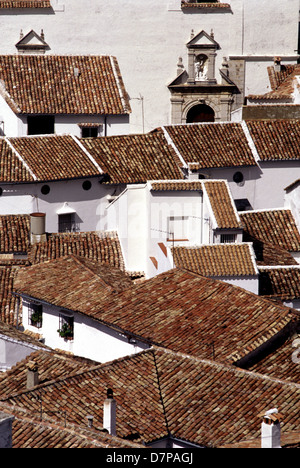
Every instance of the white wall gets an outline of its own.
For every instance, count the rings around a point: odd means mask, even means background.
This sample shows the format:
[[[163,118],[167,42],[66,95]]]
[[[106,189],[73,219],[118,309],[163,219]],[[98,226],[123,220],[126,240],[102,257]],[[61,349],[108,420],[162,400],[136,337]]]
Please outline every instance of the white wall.
[[[127,270],[145,272],[147,279],[173,267],[172,257],[169,250],[165,255],[158,243],[163,243],[166,248],[170,249],[174,246],[179,245],[189,246],[198,245],[202,242],[202,196],[197,192],[152,192],[147,185],[131,185],[114,201],[107,207],[107,230],[118,230],[119,236],[123,251]],[[174,239],[170,233],[169,217],[184,218],[185,227],[184,234],[184,239]],[[153,257],[159,263],[157,268],[153,263],[149,257]]]
[[[106,196],[112,193],[114,188],[102,185],[98,181],[98,177],[89,179],[63,181],[46,183],[38,183],[11,185],[0,184],[3,191],[0,197],[0,215],[13,214],[29,214],[33,212],[42,212],[46,213],[46,232],[58,232],[58,219],[57,210],[63,207],[65,202],[76,211],[76,215],[75,219],[81,231],[106,230],[107,226],[106,219],[106,207],[108,203]],[[85,180],[90,180],[92,184],[91,189],[87,191],[83,190],[82,185]],[[49,185],[50,191],[49,195],[44,195],[40,192],[43,185]]]
[[[9,369],[13,366],[18,362],[24,359],[33,352],[40,348],[36,347],[38,346],[31,345],[28,343],[21,342],[8,337],[9,336],[0,335],[0,372],[4,372]]]
[[[28,314],[28,304],[23,300],[23,324],[24,328],[33,332],[41,334],[45,340],[45,345],[55,349],[57,348],[98,362],[105,362],[142,351],[148,347],[141,343],[131,344],[125,336],[103,325],[99,322],[81,314],[74,313],[74,336],[73,340],[67,340],[61,337],[57,331],[60,325],[59,318],[59,313],[65,313],[58,308],[48,305],[43,305],[43,319],[42,328],[37,328],[29,325]]]
[[[271,162],[260,162],[258,167],[216,168],[201,170],[201,173],[209,175],[209,179],[224,179],[228,181],[230,191],[234,200],[244,198],[248,199],[253,209],[262,209],[281,208],[285,202],[285,188],[295,181],[300,167],[300,161],[276,161]],[[238,184],[233,181],[233,175],[238,171],[243,173],[244,177],[244,182]]]
[[[294,56],[297,48],[299,0],[289,0],[288,5],[283,5],[282,0],[263,1],[259,0],[230,0],[231,11],[204,12],[199,10],[195,13],[181,11],[181,0],[150,0],[146,3],[136,0],[118,1],[91,0],[87,9],[86,0],[53,0],[54,14],[49,14],[41,10],[27,10],[25,14],[11,10],[1,10],[0,27],[4,39],[0,45],[0,54],[16,53],[15,45],[19,40],[21,28],[26,35],[32,28],[39,34],[43,28],[45,39],[52,49],[46,53],[59,54],[94,54],[115,55],[118,59],[126,88],[132,99],[133,114],[131,118],[131,131],[135,133],[143,131],[143,119],[146,131],[170,123],[170,95],[166,85],[175,78],[178,58],[182,57],[187,69],[187,53],[185,44],[189,41],[192,28],[197,33],[204,29],[209,34],[213,28],[216,41],[221,45],[216,58],[216,78],[220,81],[218,72],[224,56],[250,56],[247,66],[246,87],[247,93],[262,93],[268,90],[269,82],[266,72],[266,67],[275,54],[282,57]],[[263,60],[255,61],[257,56],[268,56]],[[142,102],[140,96],[144,97],[144,120]]]
[[[259,287],[258,274],[257,276],[231,277],[229,276],[225,277],[212,277],[212,279],[223,281],[225,282],[244,289],[258,295]]]

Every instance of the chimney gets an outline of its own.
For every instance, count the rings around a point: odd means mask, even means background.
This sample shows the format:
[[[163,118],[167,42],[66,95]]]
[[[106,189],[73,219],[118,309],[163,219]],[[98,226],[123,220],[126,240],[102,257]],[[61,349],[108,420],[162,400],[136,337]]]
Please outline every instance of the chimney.
[[[30,235],[31,243],[33,244],[39,242],[46,241],[45,223],[46,217],[45,213],[31,213],[30,216]]]
[[[274,57],[274,68],[275,72],[280,72],[281,70],[281,57]]]
[[[12,423],[14,419],[14,417],[5,413],[1,412],[0,413],[0,449],[5,448],[12,448]]]
[[[260,414],[263,419],[261,427],[261,448],[281,448],[281,431],[280,422],[283,416],[277,412],[279,411],[275,408],[270,410],[269,410],[264,413]]]
[[[39,384],[38,367],[37,363],[33,361],[29,361],[28,365],[27,366],[27,390],[31,390],[32,389]]]
[[[115,436],[116,434],[116,401],[113,397],[113,392],[110,388],[107,392],[107,397],[104,401],[103,414],[103,428],[107,430],[111,435]]]

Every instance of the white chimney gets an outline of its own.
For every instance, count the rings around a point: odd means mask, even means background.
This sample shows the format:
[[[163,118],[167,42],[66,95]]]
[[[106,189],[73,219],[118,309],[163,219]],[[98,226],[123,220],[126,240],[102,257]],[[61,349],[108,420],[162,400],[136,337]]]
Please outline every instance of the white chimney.
[[[279,414],[277,409],[276,408],[269,410],[259,416],[264,418],[263,419],[261,427],[261,448],[281,448],[281,431],[280,420],[282,419],[282,415]]]
[[[34,244],[34,243],[46,241],[46,236],[45,227],[46,217],[45,213],[31,213],[30,216],[30,229],[31,243]]]
[[[116,436],[116,401],[113,397],[113,391],[109,388],[107,392],[107,397],[104,401],[103,414],[103,428],[107,430],[111,435]]]

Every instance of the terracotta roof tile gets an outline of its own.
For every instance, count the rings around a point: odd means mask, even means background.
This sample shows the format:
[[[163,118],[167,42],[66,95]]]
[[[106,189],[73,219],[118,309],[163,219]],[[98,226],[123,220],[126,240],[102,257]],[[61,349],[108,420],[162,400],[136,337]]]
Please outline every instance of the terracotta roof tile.
[[[164,180],[166,181],[149,181],[150,186],[152,191],[202,191],[203,189],[202,182],[198,181],[182,180],[174,181],[170,181]]]
[[[27,254],[30,246],[30,215],[2,215],[0,218],[0,254]]]
[[[260,161],[299,160],[300,158],[299,142],[300,134],[300,124],[298,120],[265,120],[247,121],[246,123],[251,136],[259,155]]]
[[[246,97],[252,100],[267,101],[288,101],[293,102],[294,84],[294,80],[296,76],[300,74],[300,69],[299,65],[283,65],[280,71],[275,71],[275,68],[272,66],[267,69],[272,90],[262,95],[254,95],[252,94]]]
[[[265,268],[261,267],[259,268],[260,276],[260,295],[262,295],[277,298],[284,301],[288,301],[298,299],[300,298],[300,269],[299,264],[298,266]]]
[[[128,114],[131,110],[116,58],[107,56],[74,56],[42,55],[1,55],[0,60],[0,78],[4,84],[5,89],[1,91],[9,104],[14,103],[14,111],[21,114]],[[74,69],[78,69],[79,76],[75,76]]]
[[[209,361],[161,349],[152,349],[135,355],[126,357],[104,365],[96,366],[89,370],[68,376],[38,387],[34,391],[16,393],[5,399],[5,405],[13,410],[15,406],[27,412],[40,414],[40,400],[38,396],[42,395],[43,413],[41,423],[46,422],[50,417],[61,423],[65,420],[67,425],[85,426],[87,413],[94,415],[94,429],[101,429],[103,422],[103,402],[108,388],[112,388],[117,404],[117,436],[126,439],[135,437],[137,442],[149,443],[164,438],[168,435],[205,447],[217,447],[260,437],[261,425],[259,414],[275,406],[283,414],[284,420],[282,431],[283,436],[293,431],[299,431],[299,400],[300,388],[297,383],[280,380]]]
[[[18,275],[14,282],[14,291],[23,293],[29,296],[63,308],[84,313],[91,313],[100,308],[104,298],[112,294],[125,288],[129,288],[132,284],[130,277],[119,269],[106,264],[102,264],[80,256],[69,255],[52,261],[42,263],[19,271]],[[43,281],[47,276],[47,282]]]
[[[275,209],[273,210],[263,210],[244,212],[240,212],[240,218],[244,226],[245,231],[252,237],[267,243],[277,246],[290,252],[296,252],[300,251],[300,235],[295,222],[292,212],[288,209]]]
[[[29,255],[29,259],[30,263],[35,264],[59,258],[70,254],[79,255],[95,261],[106,263],[122,270],[125,269],[124,261],[119,238],[117,232],[108,232],[97,231],[93,232],[67,233],[53,233],[49,235],[46,242],[38,243],[32,245]]]
[[[175,247],[172,251],[176,266],[196,273],[201,275],[210,277],[231,276],[255,276],[259,274],[255,263],[254,254],[249,244],[215,244],[213,245],[205,245],[198,247]]]
[[[23,9],[24,8],[51,8],[51,1],[49,0],[1,0],[0,3],[0,8],[3,9],[9,9],[13,8],[14,9],[19,8]]]
[[[110,182],[115,183],[140,183],[149,180],[180,179],[184,178],[181,169],[182,163],[171,145],[168,144],[162,133],[158,132],[134,135],[125,135],[91,139],[82,139],[81,142],[97,162],[104,172],[110,175]]]
[[[23,163],[17,156],[4,138],[0,138],[0,182],[30,182],[34,180],[34,179],[30,172]]]
[[[249,370],[275,378],[284,380],[286,381],[299,382],[300,376],[300,368],[298,360],[293,358],[294,353],[298,351],[293,344],[295,337],[288,340],[278,349],[274,352],[270,354],[263,359],[258,363],[250,367]]]
[[[14,282],[18,274],[21,269],[26,268],[23,266],[16,266],[0,266],[0,319],[1,323],[0,328],[0,334],[4,330],[1,328],[6,326],[4,325],[20,325],[22,322],[21,311],[17,310],[19,306],[17,298],[13,295],[14,287]]]
[[[280,331],[291,319],[292,315],[287,308],[275,304],[247,291],[222,282],[202,277],[177,268],[136,285],[106,301],[96,313],[91,315],[96,319],[108,324],[115,325],[145,340],[176,351],[183,352],[193,355],[211,358],[215,349],[215,359],[224,362],[233,362],[245,356],[256,347],[258,342],[263,343],[273,335],[275,330]]]
[[[221,167],[252,166],[256,165],[256,163],[241,124],[237,123],[212,123],[208,124],[176,125],[164,127],[167,133],[183,158],[186,163],[197,163],[198,168]]]
[[[88,177],[99,176],[101,171],[80,146],[77,140],[70,135],[57,136],[56,134],[50,136],[11,138],[8,140],[11,144],[14,150],[22,159],[23,165],[29,168],[33,177],[38,181],[47,181]]]
[[[228,187],[227,183],[224,181],[204,181],[203,184],[204,190],[207,194],[217,223],[218,228],[229,228],[236,229],[241,228],[241,223]]]

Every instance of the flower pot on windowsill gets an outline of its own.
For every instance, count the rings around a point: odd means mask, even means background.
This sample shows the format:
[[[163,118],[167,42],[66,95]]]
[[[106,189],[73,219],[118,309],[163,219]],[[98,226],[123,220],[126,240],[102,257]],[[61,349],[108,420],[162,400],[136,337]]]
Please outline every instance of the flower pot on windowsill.
[[[60,336],[65,339],[68,340],[72,340],[73,338],[73,330],[66,324],[64,324],[61,329],[59,329],[57,330]]]

